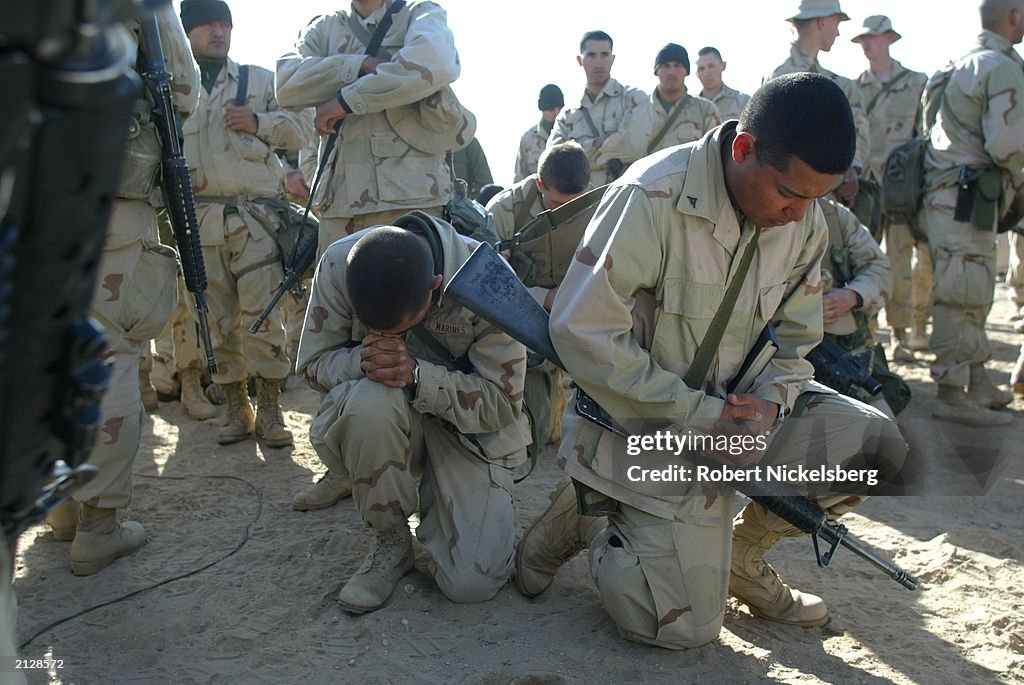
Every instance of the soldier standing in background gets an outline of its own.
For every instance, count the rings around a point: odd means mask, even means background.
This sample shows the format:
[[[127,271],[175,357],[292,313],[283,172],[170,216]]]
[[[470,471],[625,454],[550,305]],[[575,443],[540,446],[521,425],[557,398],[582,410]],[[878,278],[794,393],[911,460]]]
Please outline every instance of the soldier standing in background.
[[[703,87],[700,96],[713,102],[718,109],[723,121],[737,119],[750,96],[727,86],[723,83],[722,74],[728,65],[723,61],[720,51],[714,47],[708,46],[703,48],[698,52],[697,75]]]
[[[538,108],[541,112],[541,119],[537,124],[526,131],[521,138],[515,166],[514,184],[535,173],[541,154],[544,150],[553,127],[554,122],[564,106],[564,97],[560,88],[553,84],[547,84],[541,88],[538,99]]]
[[[931,258],[926,245],[918,241],[909,225],[889,221],[881,211],[881,186],[886,160],[894,148],[917,135],[921,120],[921,96],[928,77],[923,73],[911,71],[890,56],[890,46],[901,38],[887,16],[876,15],[865,18],[862,30],[852,38],[852,43],[859,43],[870,66],[856,80],[870,127],[870,153],[859,179],[859,191],[853,208],[861,222],[868,227],[878,241],[884,235],[885,249],[892,266],[893,287],[886,309],[886,318],[894,339],[891,356],[894,361],[915,362],[913,351],[928,348],[926,324],[931,312],[932,268]]]
[[[1014,395],[995,386],[984,366],[992,355],[984,326],[993,301],[996,264],[996,232],[1000,209],[1001,191],[1008,182],[1020,193],[1024,191],[1024,62],[1013,47],[1024,39],[1024,0],[983,0],[980,6],[982,30],[972,51],[956,61],[946,83],[941,72],[928,81],[925,99],[940,103],[925,154],[925,192],[919,217],[927,237],[935,269],[932,347],[935,357],[930,374],[937,384],[937,400],[932,413],[935,417],[975,426],[997,426],[1012,423],[1013,415],[992,410],[1010,404]]]
[[[475,131],[475,123],[460,106],[449,86],[460,74],[460,63],[444,9],[432,1],[412,0],[391,14],[395,4],[377,0],[353,0],[351,8],[315,18],[303,33],[294,52],[282,57],[277,64],[277,97],[282,106],[292,108],[317,107],[316,127],[322,137],[332,133],[336,124],[341,124],[332,158],[328,159],[314,202],[320,223],[318,252],[322,255],[335,240],[370,226],[390,223],[415,208],[439,217],[454,192],[445,153],[468,144]],[[352,480],[338,461],[310,488],[295,495],[293,508],[311,510],[330,506],[352,492]],[[388,14],[391,24],[375,57],[365,54],[375,32]],[[306,322],[306,330],[318,325],[315,317]]]
[[[160,190],[156,183],[161,161],[160,140],[150,118],[153,103],[140,95],[130,128],[121,183],[113,205],[91,312],[103,326],[109,341],[109,355],[113,362],[112,378],[102,401],[101,430],[88,462],[99,469],[98,475],[46,518],[57,540],[71,540],[71,567],[74,575],[90,575],[143,545],[147,537],[142,525],[134,521],[119,521],[118,510],[128,506],[132,493],[132,467],[140,444],[143,411],[140,398],[138,365],[143,347],[161,332],[176,303],[177,262],[174,251],[158,242],[156,212]],[[200,83],[184,32],[170,4],[155,12],[168,70],[173,78],[174,104],[186,117],[196,109]],[[138,38],[138,23],[132,35]]]
[[[651,134],[652,115],[647,95],[642,90],[622,85],[610,76],[614,59],[612,38],[604,31],[590,31],[583,36],[577,61],[584,71],[587,83],[578,107],[565,109],[558,115],[547,146],[572,140],[581,144],[591,164],[591,183],[596,187],[617,178],[629,164],[646,155],[646,147]]]
[[[702,137],[705,133],[721,123],[721,118],[716,106],[708,100],[688,94],[684,79],[690,74],[690,63],[687,51],[681,45],[669,43],[656,54],[654,72],[660,81],[650,98],[652,114],[652,134],[647,147],[647,154],[670,147],[694,141]]]
[[[283,201],[287,193],[286,182],[291,171],[276,154],[275,148],[299,150],[312,136],[311,113],[282,111],[274,97],[273,72],[253,65],[242,66],[229,58],[233,23],[228,5],[220,0],[183,0],[181,7],[182,21],[200,68],[203,90],[196,113],[184,126],[186,154],[191,170],[209,286],[207,293],[213,324],[211,328],[219,369],[214,379],[223,389],[228,402],[228,419],[217,435],[219,444],[234,443],[255,434],[266,446],[278,448],[294,444],[280,408],[280,392],[291,367],[286,351],[287,342],[281,309],[275,309],[255,335],[248,330],[251,318],[258,314],[283,276],[280,251],[276,238],[280,220],[264,201]],[[257,410],[254,416],[247,389],[248,375],[255,376]]]
[[[332,135],[336,124],[342,124],[332,158],[328,160],[315,202],[320,224],[320,254],[336,239],[368,226],[386,224],[410,210],[420,209],[439,217],[452,195],[451,173],[445,159],[447,152],[469,144],[476,124],[468,120],[449,86],[459,77],[460,65],[452,34],[447,24],[446,13],[438,4],[424,0],[407,1],[396,14],[390,11],[396,5],[379,0],[353,0],[351,8],[315,18],[302,34],[295,51],[280,58],[277,67],[277,97],[286,108],[317,107],[316,129],[321,136]],[[375,57],[365,53],[378,26],[389,19],[391,24]]]
[[[844,92],[853,111],[857,134],[857,147],[851,168],[844,174],[842,183],[835,192],[839,200],[849,207],[854,205],[858,191],[858,178],[869,156],[870,144],[870,128],[863,110],[859,91],[855,82],[825,69],[818,61],[818,53],[829,52],[839,34],[839,24],[850,19],[848,15],[842,11],[839,0],[802,0],[797,13],[787,19],[793,26],[797,37],[791,45],[790,56],[779,66],[766,75],[763,82],[784,74],[806,72],[822,74],[836,82]]]

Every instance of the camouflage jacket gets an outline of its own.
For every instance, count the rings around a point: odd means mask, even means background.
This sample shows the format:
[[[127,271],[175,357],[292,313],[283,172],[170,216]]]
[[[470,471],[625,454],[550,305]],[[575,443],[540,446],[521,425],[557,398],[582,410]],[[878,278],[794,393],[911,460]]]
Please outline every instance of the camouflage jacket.
[[[766,75],[762,80],[762,84],[773,78],[786,74],[804,72],[817,73],[831,78],[844,91],[852,109],[857,133],[856,153],[852,165],[863,170],[870,154],[870,125],[864,111],[860,93],[857,82],[839,75],[821,66],[817,59],[813,59],[805,53],[796,41],[791,44],[790,56],[784,63]]]
[[[685,94],[677,103],[670,103],[668,110],[658,97],[656,88],[649,99],[652,113],[652,122],[651,135],[648,144],[648,154],[674,146],[695,141],[703,137],[708,131],[722,123],[720,114],[716,106],[702,97]],[[670,127],[651,150],[651,145],[668,122],[677,106],[681,109]]]
[[[976,48],[954,63],[954,70],[943,96],[944,100],[939,108],[925,156],[926,187],[942,192],[926,195],[925,204],[952,208],[956,201],[955,186],[960,165],[983,166],[995,164],[1004,169],[1009,180],[1017,190],[1024,189],[1024,62],[1007,39],[989,31],[984,31],[979,35]],[[928,85],[930,91],[933,86],[934,76]]]
[[[440,207],[450,201],[452,184],[444,153],[423,152],[401,138],[386,115],[388,110],[429,98],[456,80],[460,72],[460,63],[444,10],[432,1],[412,0],[395,16],[378,55],[389,60],[377,68],[376,73],[358,76],[367,49],[349,25],[349,12],[341,11],[314,19],[301,36],[295,51],[280,58],[277,64],[277,98],[285,108],[315,107],[341,94],[353,111],[343,121],[334,156],[327,169],[316,199],[319,216],[329,218],[348,217],[388,210]],[[393,3],[388,0],[363,23],[378,23]]]
[[[750,96],[723,84],[722,88],[714,97],[708,98],[702,90],[700,96],[710,100],[718,109],[722,121],[727,121],[733,119],[738,119],[743,108],[749,100]]]
[[[310,144],[314,136],[312,111],[289,112],[280,109],[275,98],[273,72],[250,64],[246,104],[257,116],[258,129],[255,135],[228,129],[224,122],[226,106],[234,103],[238,91],[239,64],[229,58],[215,80],[210,93],[202,92],[196,113],[183,123],[186,156],[196,196],[236,196],[250,198],[281,198],[285,195],[284,181],[289,170],[275,152],[275,148],[298,150]]]
[[[863,301],[862,311],[868,314],[875,314],[885,306],[892,290],[893,280],[889,259],[867,229],[850,210],[840,203],[828,198],[819,198],[817,202],[822,210],[829,232],[829,254],[822,260],[822,265],[834,287],[851,289],[858,293]]]
[[[740,221],[728,197],[721,154],[722,138],[736,123],[726,123],[697,142],[657,153],[635,165],[605,193],[555,300],[549,325],[553,343],[572,378],[615,419],[639,419],[676,426],[708,425],[721,415],[727,386],[767,322],[775,321],[780,349],[747,391],[758,397],[791,408],[814,372],[804,356],[823,339],[821,261],[828,247],[825,224],[820,209],[812,207],[801,221],[762,230],[755,257],[739,291],[738,298],[702,390],[690,389],[683,379],[756,229]],[[658,516],[680,519],[686,498],[643,496],[615,473],[623,458],[623,442],[610,433],[568,416],[558,460],[571,476],[606,494]]]
[[[508,255],[509,261],[519,277],[529,288],[532,295],[542,305],[548,292],[560,284],[596,207],[595,206],[569,221],[560,225],[541,237],[523,242]],[[487,207],[494,220],[499,239],[508,240],[530,220],[545,210],[541,196],[537,187],[538,175],[534,173],[494,197]]]
[[[529,175],[537,173],[540,156],[545,148],[553,125],[547,125],[546,121],[542,119],[539,123],[527,130],[521,137],[515,165],[514,183],[518,183]]]
[[[880,81],[869,69],[862,73],[857,80],[863,106],[870,125],[870,152],[860,178],[881,183],[886,160],[893,148],[915,136],[918,129],[921,115],[921,98],[927,78],[924,73],[911,71],[894,59],[887,82]],[[887,83],[891,83],[898,79],[889,90],[884,90]]]
[[[419,414],[437,416],[472,443],[481,446],[488,460],[511,467],[525,459],[525,448],[530,442],[528,415],[521,411],[526,369],[526,348],[471,312],[441,296],[421,324],[450,354],[451,359],[443,359],[411,332],[402,335],[412,356],[420,361],[419,382],[409,407]],[[339,386],[365,378],[360,366],[361,342],[370,331],[355,315],[348,299],[345,277],[347,255],[366,229],[333,243],[323,256],[315,274],[297,357],[297,369],[311,387],[324,393],[345,391]],[[434,224],[443,255],[435,255],[435,263],[442,271],[446,284],[479,243],[456,233],[450,225],[437,219]],[[472,374],[458,371],[452,361],[465,355],[473,368]]]
[[[591,167],[591,182],[595,187],[608,182],[608,162],[614,158],[627,165],[646,155],[646,146],[651,134],[652,116],[648,96],[641,90],[623,85],[613,79],[609,79],[601,93],[592,102],[585,92],[578,107],[562,109],[546,145],[550,146],[571,140],[578,142],[587,154]],[[590,115],[594,128],[590,126],[586,114]],[[600,146],[595,145],[599,139],[605,140]]]

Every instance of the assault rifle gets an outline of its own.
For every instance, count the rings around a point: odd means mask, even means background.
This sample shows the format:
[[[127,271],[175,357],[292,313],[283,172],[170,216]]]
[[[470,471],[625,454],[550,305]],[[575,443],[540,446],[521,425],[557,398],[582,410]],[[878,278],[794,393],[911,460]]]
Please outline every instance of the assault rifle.
[[[816,380],[844,395],[848,395],[853,386],[858,386],[873,396],[883,391],[881,383],[872,376],[870,366],[871,352],[867,352],[867,358],[849,353],[827,336],[806,357],[814,367]]]
[[[485,242],[479,246],[446,286],[445,295],[477,314],[548,360],[564,369],[560,359],[552,344],[548,330],[548,314],[533,298],[505,261]],[[874,565],[910,591],[917,589],[918,581],[904,570],[881,556],[849,533],[845,525],[830,520],[818,506],[777,482],[758,482],[756,492],[745,492],[751,485],[739,480],[736,487],[750,498],[811,536],[818,564],[826,567],[841,544]],[[582,389],[577,389],[576,411],[579,415],[624,438],[629,437],[627,432],[610,419]],[[828,550],[821,552],[818,540],[825,542]],[[698,458],[698,463],[721,465]]]
[[[190,173],[184,154],[177,113],[172,100],[171,77],[166,67],[156,18],[152,15],[141,19],[141,45],[145,60],[142,77],[154,100],[152,118],[162,144],[162,189],[169,219],[177,247],[186,288],[193,295],[208,368],[211,374],[218,372],[207,317],[209,309],[205,296],[207,283]]]

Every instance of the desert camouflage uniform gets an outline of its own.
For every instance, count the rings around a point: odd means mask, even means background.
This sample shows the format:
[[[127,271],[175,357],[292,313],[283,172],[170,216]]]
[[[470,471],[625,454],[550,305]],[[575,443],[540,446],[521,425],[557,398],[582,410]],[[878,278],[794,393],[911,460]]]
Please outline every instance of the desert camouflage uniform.
[[[255,135],[228,129],[224,123],[225,107],[234,102],[238,90],[239,64],[228,58],[209,91],[201,95],[197,112],[183,126],[186,153],[192,176],[208,283],[207,298],[210,308],[211,335],[219,368],[214,380],[221,385],[244,380],[250,372],[265,379],[282,380],[290,370],[282,311],[276,307],[256,335],[247,329],[270,299],[283,275],[276,237],[278,219],[260,200],[284,200],[286,176],[290,171],[275,152],[275,148],[301,149],[313,135],[311,112],[289,112],[280,109],[274,95],[273,72],[250,64],[246,106],[256,114],[259,128]]]
[[[718,108],[720,116],[723,121],[727,121],[733,119],[738,119],[741,112],[750,98],[750,96],[723,84],[722,88],[714,97],[708,98],[703,91],[699,95],[704,98],[710,100]]]
[[[515,168],[514,183],[518,183],[528,176],[537,172],[540,157],[545,148],[552,129],[553,125],[542,118],[539,123],[526,131],[521,138],[517,155]]]
[[[1024,308],[1024,237],[1015,231],[1009,231],[1008,235],[1009,251],[1009,262],[1006,282],[1013,290],[1012,301],[1018,309]]]
[[[597,205],[543,236],[523,243],[508,255],[510,263],[537,302],[542,305],[551,290],[559,286]],[[556,393],[562,393],[561,372],[552,364],[531,355],[526,378],[525,401],[531,413],[534,445],[535,449],[540,450],[548,438],[554,418],[553,413],[560,409]],[[493,217],[498,236],[502,240],[508,240],[529,221],[545,210],[537,185],[538,175],[533,173],[520,182],[494,197],[487,208]]]
[[[952,218],[957,199],[957,181],[959,166],[984,167],[994,164],[1004,169],[1004,179],[1021,192],[1024,188],[1024,62],[1006,38],[985,30],[979,35],[977,48],[956,62],[956,67],[948,83],[925,156],[926,188],[921,216],[934,263],[935,274],[932,349],[936,356],[930,372],[939,385],[967,386],[970,366],[988,361],[991,353],[984,326],[993,301],[996,263],[995,226],[980,229],[969,222],[961,224]]]
[[[646,155],[646,146],[651,134],[652,115],[648,96],[642,90],[623,85],[610,77],[601,93],[592,101],[585,91],[578,107],[563,109],[557,118],[547,143],[548,147],[571,140],[580,144],[586,153],[591,167],[591,183],[596,187],[609,182],[609,160],[618,159],[623,165],[627,165]],[[588,112],[597,130],[592,129],[583,111]],[[604,136],[608,136],[598,148],[595,143]]]
[[[761,231],[758,252],[744,281],[703,391],[688,389],[683,379],[745,249],[754,235],[754,227],[740,224],[726,190],[721,153],[722,138],[734,124],[725,124],[698,142],[653,155],[632,169],[605,194],[553,306],[550,328],[554,345],[572,376],[612,417],[679,426],[709,425],[721,416],[727,386],[766,322],[775,321],[781,349],[748,389],[753,396],[791,408],[802,393],[812,392],[803,415],[820,421],[796,420],[780,454],[780,463],[807,455],[817,463],[840,464],[857,457],[889,474],[901,464],[906,447],[894,424],[872,408],[811,383],[811,365],[802,357],[822,340],[821,260],[827,248],[826,229],[820,210],[813,206],[801,221]],[[703,491],[701,483],[678,483],[678,494],[656,496],[617,476],[627,449],[624,440],[567,411],[558,459],[571,478],[611,498],[608,528],[591,543],[591,570],[605,607],[626,638],[679,650],[712,641],[722,627],[729,575],[734,491],[726,489],[717,497]],[[834,516],[849,510],[863,498],[835,494],[817,500]],[[864,436],[879,437],[881,446],[874,455],[864,450]]]
[[[861,191],[867,199],[873,196],[875,204],[880,202],[880,187],[887,157],[894,148],[915,136],[921,117],[921,95],[928,77],[923,73],[911,71],[894,59],[888,82],[899,79],[892,88],[882,93],[885,84],[867,70],[859,76],[857,83],[870,125],[870,154],[860,177]],[[891,224],[880,212],[878,205],[879,226],[871,225],[864,210],[857,215],[876,235],[885,235],[885,251],[892,266],[893,288],[886,309],[886,318],[890,328],[905,329],[914,324],[921,332],[931,313],[932,266],[930,254],[924,245],[919,246],[910,226],[905,224]]]
[[[436,95],[459,77],[460,63],[444,10],[432,1],[412,0],[396,15],[382,45],[381,57],[389,60],[374,73],[359,77],[367,48],[348,25],[350,12],[370,33],[393,4],[388,1],[363,21],[351,9],[315,18],[299,40],[296,51],[281,58],[277,65],[277,96],[283,107],[294,108],[315,107],[341,94],[353,112],[344,118],[333,157],[328,164],[314,203],[320,220],[320,254],[335,240],[371,225],[386,224],[416,208],[439,216],[452,195],[451,175],[445,160],[445,150],[421,150],[402,138],[392,124],[394,116],[409,114],[409,105],[425,99],[424,107],[437,109],[440,99]],[[474,131],[468,124],[461,145],[468,144]]]
[[[868,356],[876,379],[882,383],[889,371],[883,353],[875,341],[868,320],[887,304],[892,287],[893,277],[888,258],[867,229],[850,209],[832,199],[821,198],[817,201],[827,225],[830,252],[822,260],[822,277],[825,284],[824,294],[833,288],[843,288],[855,291],[861,298],[863,306],[849,312],[856,323],[857,331],[844,335],[837,335],[826,330],[826,335],[851,354]],[[895,417],[895,412],[882,393],[874,397],[859,388],[853,388],[848,395],[877,408],[890,417]]]
[[[704,98],[687,94],[674,103],[668,103],[668,109],[658,96],[657,88],[650,98],[652,117],[651,134],[647,150],[648,154],[674,146],[698,140],[708,131],[722,123],[720,114],[716,106]],[[652,149],[651,144],[655,136],[659,134],[668,121],[677,106],[682,108],[672,125],[671,129],[666,132]]]
[[[310,428],[310,439],[322,461],[335,473],[350,472],[354,480],[353,497],[364,522],[378,530],[404,525],[419,506],[420,522],[416,535],[432,555],[435,579],[444,594],[455,601],[483,601],[493,596],[507,580],[512,569],[514,544],[513,469],[524,461],[530,432],[527,416],[521,409],[526,367],[526,349],[464,308],[442,297],[421,324],[455,359],[467,354],[473,373],[457,372],[451,359],[442,359],[413,333],[403,334],[410,354],[420,362],[419,382],[410,400],[403,389],[390,388],[365,378],[360,368],[361,340],[370,332],[354,315],[345,288],[346,257],[362,232],[333,243],[321,260],[315,277],[299,353],[299,371],[313,388],[326,394]],[[451,226],[438,220],[434,227],[444,255],[435,255],[435,266],[448,282],[478,243],[458,235]]]
[[[852,166],[863,169],[870,155],[870,126],[863,105],[857,82],[839,75],[821,66],[817,59],[813,59],[805,53],[797,42],[793,42],[791,46],[790,57],[781,65],[770,72],[762,79],[762,84],[773,78],[786,74],[804,72],[820,74],[832,79],[842,89],[848,100],[853,111],[857,134],[856,151]]]
[[[160,146],[155,128],[148,120],[151,104],[145,98],[139,102],[130,133],[120,189],[113,205],[90,314],[104,326],[109,342],[109,356],[113,361],[113,375],[102,402],[102,422],[96,446],[87,461],[100,470],[93,480],[74,494],[75,498],[96,508],[116,509],[128,506],[132,491],[131,468],[139,446],[142,413],[138,377],[140,352],[162,331],[176,304],[177,263],[174,251],[158,242],[155,206],[161,193],[154,183],[160,163]],[[156,13],[168,70],[173,78],[174,104],[185,114],[194,112],[199,94],[199,79],[182,26],[169,5]]]

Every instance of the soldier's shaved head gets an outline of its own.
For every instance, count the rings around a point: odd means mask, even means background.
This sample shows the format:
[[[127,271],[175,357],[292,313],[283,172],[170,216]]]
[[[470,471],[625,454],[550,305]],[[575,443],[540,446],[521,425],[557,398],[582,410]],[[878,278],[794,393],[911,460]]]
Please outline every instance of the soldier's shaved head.
[[[347,257],[346,283],[348,294],[354,313],[372,331],[389,331],[411,316],[423,309],[430,296],[433,276],[433,257],[427,243],[412,232],[393,226],[383,226],[370,230],[357,241]]]
[[[979,6],[982,27],[988,30],[999,32],[999,30],[1010,18],[1011,11],[1016,10],[1018,14],[1024,13],[1024,0],[982,0]]]

